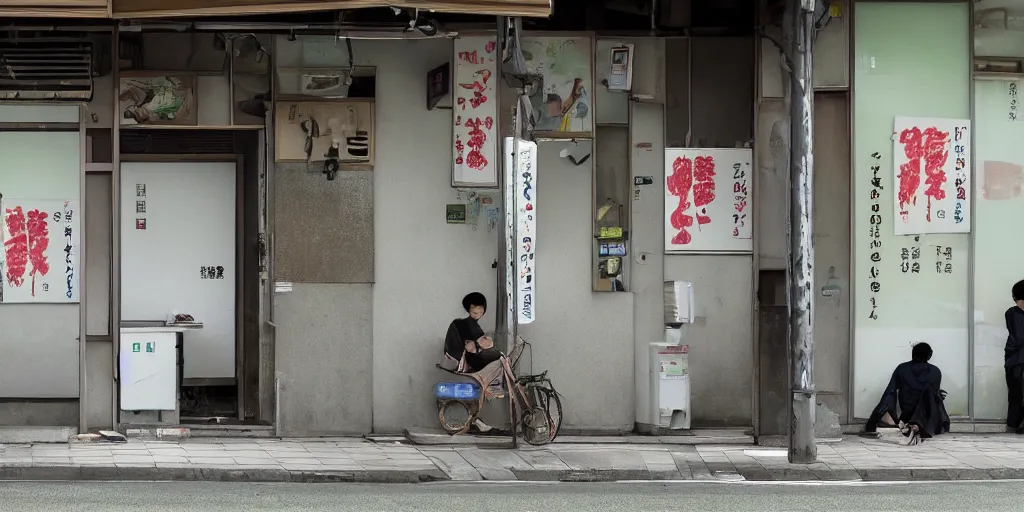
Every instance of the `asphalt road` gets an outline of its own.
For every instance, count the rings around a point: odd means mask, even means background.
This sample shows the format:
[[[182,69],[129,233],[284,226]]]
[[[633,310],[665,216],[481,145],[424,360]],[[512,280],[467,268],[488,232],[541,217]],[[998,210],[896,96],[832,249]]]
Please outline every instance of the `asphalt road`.
[[[910,510],[945,511],[1021,511],[1024,482],[956,483],[917,483],[885,485],[792,485],[666,483],[562,484],[446,484],[394,485],[194,483],[64,482],[1,482],[0,487],[0,511],[44,512],[125,512],[285,511],[487,512],[666,511],[697,511],[701,512],[770,511],[860,512]]]

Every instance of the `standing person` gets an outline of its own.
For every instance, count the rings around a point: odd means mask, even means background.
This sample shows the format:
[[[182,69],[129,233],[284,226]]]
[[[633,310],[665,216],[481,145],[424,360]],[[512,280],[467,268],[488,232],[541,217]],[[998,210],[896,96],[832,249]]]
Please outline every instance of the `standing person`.
[[[1024,434],[1024,279],[1013,285],[1011,292],[1015,305],[1006,310],[1005,318],[1008,335],[1004,351],[1004,362],[1008,396],[1007,426],[1015,429],[1017,434]]]

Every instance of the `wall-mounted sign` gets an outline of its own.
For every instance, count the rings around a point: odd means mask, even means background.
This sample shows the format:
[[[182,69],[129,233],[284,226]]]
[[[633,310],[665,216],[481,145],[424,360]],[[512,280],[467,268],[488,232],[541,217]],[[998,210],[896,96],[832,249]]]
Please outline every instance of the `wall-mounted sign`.
[[[466,204],[448,204],[446,207],[446,223],[451,224],[465,224],[467,220],[467,211]]]

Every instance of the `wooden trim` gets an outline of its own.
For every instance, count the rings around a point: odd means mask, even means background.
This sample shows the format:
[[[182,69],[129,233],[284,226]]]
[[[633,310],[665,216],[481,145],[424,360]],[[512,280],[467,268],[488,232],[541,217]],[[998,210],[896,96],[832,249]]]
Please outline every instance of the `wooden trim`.
[[[105,19],[109,18],[107,7],[85,7],[79,8],[73,7],[56,9],[52,8],[10,7],[4,6],[0,8],[0,17],[19,18],[76,18]]]
[[[484,1],[462,0],[431,1],[417,0],[340,0],[316,2],[312,1],[278,0],[177,0],[170,2],[163,0],[112,0],[113,18],[140,18],[227,15],[250,15],[316,11],[326,11],[393,6],[454,13],[514,16],[547,17],[551,14],[551,2],[547,0],[488,0]]]
[[[58,122],[52,123],[44,122],[40,123],[24,122],[0,122],[0,131],[71,131],[76,132],[82,129],[80,122]]]
[[[265,128],[260,125],[124,125],[120,127],[124,130],[202,130],[206,131],[213,130],[259,130]]]

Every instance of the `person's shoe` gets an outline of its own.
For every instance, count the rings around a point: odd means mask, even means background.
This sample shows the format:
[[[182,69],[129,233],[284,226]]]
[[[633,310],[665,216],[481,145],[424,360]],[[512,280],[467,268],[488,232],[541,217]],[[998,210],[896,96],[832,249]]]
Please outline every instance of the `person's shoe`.
[[[1024,424],[1023,424],[1015,429],[1015,433],[1018,435],[1024,435]]]

